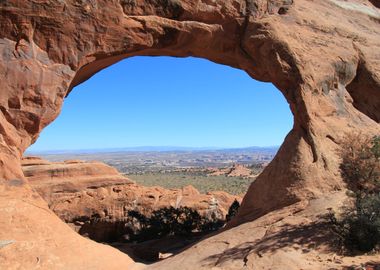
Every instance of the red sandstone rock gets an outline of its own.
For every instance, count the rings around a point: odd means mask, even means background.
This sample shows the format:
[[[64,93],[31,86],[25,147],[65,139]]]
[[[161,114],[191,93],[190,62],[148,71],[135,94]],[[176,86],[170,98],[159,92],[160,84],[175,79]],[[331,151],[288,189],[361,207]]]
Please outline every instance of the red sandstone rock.
[[[82,82],[98,71],[126,57],[140,55],[196,56],[244,70],[255,79],[272,82],[284,95],[294,115],[294,126],[275,158],[251,186],[243,201],[238,217],[233,221],[233,225],[254,221],[242,226],[248,230],[254,230],[258,223],[254,220],[274,210],[300,202],[305,203],[312,199],[327,196],[335,190],[345,188],[339,173],[339,159],[337,152],[346,133],[360,131],[366,134],[380,133],[380,37],[378,0],[326,0],[322,1],[300,0],[271,0],[161,1],[157,0],[115,1],[102,0],[82,1],[71,0],[55,1],[49,0],[29,1],[9,0],[0,2],[0,177],[1,181],[0,190],[0,239],[12,239],[17,241],[1,249],[0,264],[9,267],[33,268],[37,262],[41,269],[62,268],[79,269],[79,257],[88,268],[113,268],[117,260],[112,260],[112,266],[106,260],[116,254],[114,250],[99,256],[100,247],[87,241],[77,240],[78,236],[66,230],[66,226],[58,221],[25,180],[21,168],[21,157],[26,148],[36,140],[42,129],[58,116],[64,98],[74,86]],[[271,254],[271,259],[290,263],[289,251],[283,248]],[[237,235],[238,226],[232,235],[224,233],[220,234],[221,240]],[[190,264],[195,267],[201,262],[198,256]],[[324,268],[321,263],[314,262],[314,269]],[[217,250],[228,249],[221,241]],[[181,261],[181,268],[189,256]],[[251,231],[255,236],[261,237],[259,233]],[[65,232],[65,237],[60,237],[60,232]],[[227,268],[236,268],[233,264]],[[259,267],[268,268],[266,264]]]
[[[230,177],[238,177],[253,178],[257,175],[253,175],[251,170],[243,165],[239,164],[235,164],[231,167],[229,167],[221,169],[211,169],[211,172],[208,174],[212,176],[224,175]]]
[[[171,206],[176,208],[183,206],[197,210],[202,215],[214,214],[224,220],[230,206],[236,198],[240,203],[241,198],[221,191],[202,194],[191,185],[185,187],[181,189],[167,189],[160,187],[146,187],[139,185],[119,174],[117,170],[100,162],[55,162],[51,163],[37,159],[35,163],[40,162],[40,165],[31,165],[33,158],[23,158],[23,167],[24,173],[32,187],[43,197],[51,209],[62,219],[68,223],[73,223],[77,220],[86,217],[90,219],[95,216],[112,221],[122,221],[127,215],[128,210],[136,210],[148,216],[152,211],[162,208]]]
[[[118,222],[124,223],[128,216],[128,211],[134,210],[148,216],[155,210],[167,207],[188,207],[196,210],[202,215],[208,217],[216,217],[223,220],[234,200],[241,202],[241,198],[221,191],[202,194],[192,186],[187,186],[180,189],[167,189],[160,187],[145,187],[137,184],[118,173],[116,169],[99,162],[66,161],[62,162],[50,162],[35,158],[24,158],[22,162],[24,173],[30,184],[42,197],[48,204],[51,210],[78,232],[101,242],[108,242],[111,234],[115,236]]]

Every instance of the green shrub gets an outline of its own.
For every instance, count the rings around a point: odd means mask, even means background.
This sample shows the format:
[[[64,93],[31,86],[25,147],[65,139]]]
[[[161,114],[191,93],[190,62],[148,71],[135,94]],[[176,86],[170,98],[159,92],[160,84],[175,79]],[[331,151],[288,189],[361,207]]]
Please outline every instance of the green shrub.
[[[171,207],[166,207],[153,211],[150,217],[148,217],[136,211],[128,211],[128,219],[127,223],[133,224],[134,228],[136,228],[133,233],[124,238],[133,241],[137,241],[139,242],[163,237],[168,235],[189,236],[195,232],[209,232],[218,229],[224,225],[225,221],[218,219],[202,217],[196,210],[186,207],[181,207],[177,208]]]
[[[231,220],[234,216],[236,216],[237,213],[239,208],[240,208],[240,203],[235,199],[234,201],[229,208],[228,213],[226,216],[226,220],[227,222]]]
[[[329,217],[333,225],[333,231],[338,237],[338,242],[339,246],[343,247],[350,251],[356,251],[367,252],[379,249],[380,241],[380,194],[370,194],[356,199],[354,207],[349,207],[345,209],[341,215],[341,218],[337,218],[335,214],[331,213]]]
[[[380,181],[379,183],[380,167],[380,136],[376,136],[373,138],[367,137],[360,134],[348,135],[344,142],[344,146],[341,151],[342,161],[340,168],[343,178],[348,185],[347,187],[356,193],[369,193],[379,191]]]
[[[333,231],[337,237],[339,245],[350,251],[356,251],[367,252],[380,249],[380,183],[379,179],[380,171],[380,136],[369,138],[364,137],[359,134],[348,136],[345,141],[345,146],[341,152],[342,156],[341,174],[343,178],[352,192],[354,201],[353,206],[346,206],[339,217],[334,213],[330,213],[328,216],[331,223]]]

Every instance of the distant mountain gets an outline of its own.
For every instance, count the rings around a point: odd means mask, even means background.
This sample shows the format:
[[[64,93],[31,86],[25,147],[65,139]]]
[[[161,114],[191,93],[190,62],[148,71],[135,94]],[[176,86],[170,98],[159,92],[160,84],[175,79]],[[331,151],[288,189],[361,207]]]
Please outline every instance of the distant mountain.
[[[218,151],[229,152],[277,152],[279,148],[279,146],[268,146],[264,147],[256,146],[250,146],[252,147],[238,148],[226,148],[218,150]]]
[[[191,147],[169,146],[141,146],[137,147],[110,148],[98,149],[87,149],[65,150],[57,150],[35,151],[26,151],[26,154],[30,155],[37,154],[35,155],[48,154],[80,154],[103,153],[126,152],[196,152],[209,151],[232,152],[277,152],[279,147],[277,146],[263,147],[255,146],[239,148],[208,147]]]

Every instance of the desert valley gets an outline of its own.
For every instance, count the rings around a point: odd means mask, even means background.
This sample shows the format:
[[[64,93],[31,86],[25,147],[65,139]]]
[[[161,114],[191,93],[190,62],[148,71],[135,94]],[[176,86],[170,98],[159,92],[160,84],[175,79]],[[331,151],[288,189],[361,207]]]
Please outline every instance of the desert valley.
[[[47,202],[51,210],[80,234],[98,242],[110,244],[125,252],[135,260],[147,263],[158,261],[161,255],[166,258],[178,252],[201,238],[222,228],[236,213],[243,197],[249,186],[275,154],[277,147],[266,149],[254,148],[205,151],[166,151],[132,152],[119,150],[114,152],[107,151],[86,153],[41,153],[43,157],[56,162],[33,156],[25,156],[22,163],[24,174],[33,187]],[[179,228],[165,230],[162,224],[156,229],[153,224],[146,224],[142,222],[161,211],[167,211],[162,217],[161,223],[178,215],[188,215],[175,226]],[[144,226],[150,226],[150,231],[144,232]],[[174,208],[182,212],[176,214]]]

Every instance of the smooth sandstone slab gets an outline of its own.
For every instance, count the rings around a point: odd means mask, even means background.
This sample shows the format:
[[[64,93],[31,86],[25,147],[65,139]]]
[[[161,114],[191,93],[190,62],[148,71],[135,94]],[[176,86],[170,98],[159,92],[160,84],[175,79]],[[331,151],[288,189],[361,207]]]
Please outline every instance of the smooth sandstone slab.
[[[52,211],[63,220],[78,231],[89,224],[76,225],[77,221],[88,222],[100,219],[112,228],[113,223],[124,222],[128,215],[128,210],[134,210],[148,216],[155,210],[167,207],[188,207],[194,209],[204,216],[210,217],[213,215],[217,218],[224,220],[234,200],[241,202],[241,197],[229,194],[222,191],[217,191],[201,194],[197,189],[190,185],[177,189],[167,189],[159,186],[147,187],[138,184],[119,173],[116,169],[101,162],[94,161],[90,162],[77,161],[51,162],[37,158],[28,157],[22,160],[24,174],[32,188],[46,201]],[[109,241],[106,236],[109,229],[105,228],[105,232],[94,232],[98,241]]]
[[[47,0],[29,1],[9,0],[0,2],[0,173],[0,241],[17,241],[0,248],[0,259],[2,265],[31,269],[38,263],[40,268],[75,269],[85,264],[112,268],[116,264],[127,266],[131,261],[116,251],[85,240],[73,233],[47,209],[46,205],[25,180],[21,167],[21,157],[26,148],[37,139],[42,129],[56,118],[60,111],[64,97],[76,86],[98,71],[124,58],[137,55],[197,56],[244,70],[255,79],[272,82],[283,93],[294,115],[294,125],[275,158],[250,188],[244,199],[238,216],[230,226],[249,222],[248,229],[256,226],[256,219],[274,210],[327,196],[336,190],[344,190],[345,186],[340,176],[338,150],[342,147],[341,140],[347,133],[360,131],[364,134],[378,134],[380,130],[380,34],[378,0],[320,0],[219,0],[213,1],[137,0],[133,1],[115,0],[65,0],[59,1]],[[279,248],[272,259],[290,260],[292,252]],[[103,257],[99,255],[103,247],[107,250]],[[221,239],[230,236],[221,232]],[[184,266],[188,257],[182,257]],[[236,267],[229,264],[226,269]],[[226,249],[222,244],[218,249]],[[194,267],[198,264],[193,260]]]

